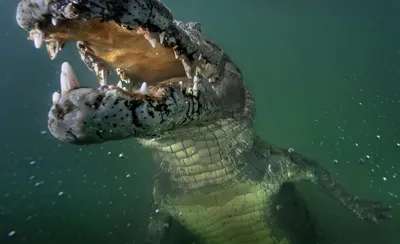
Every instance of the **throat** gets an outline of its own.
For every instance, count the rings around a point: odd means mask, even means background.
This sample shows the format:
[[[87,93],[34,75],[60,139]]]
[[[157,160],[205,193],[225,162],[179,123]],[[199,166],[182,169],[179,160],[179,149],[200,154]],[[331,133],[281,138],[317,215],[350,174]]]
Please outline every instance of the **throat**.
[[[170,182],[171,186],[177,190],[181,190],[185,192],[196,190],[202,190],[217,185],[222,185],[234,181],[238,173],[235,162],[238,155],[237,147],[238,149],[239,138],[243,138],[243,134],[250,135],[248,129],[244,123],[240,123],[232,119],[227,119],[203,126],[193,126],[176,130],[170,134],[154,140],[139,140],[143,145],[155,149],[155,153],[160,173],[164,179]]]

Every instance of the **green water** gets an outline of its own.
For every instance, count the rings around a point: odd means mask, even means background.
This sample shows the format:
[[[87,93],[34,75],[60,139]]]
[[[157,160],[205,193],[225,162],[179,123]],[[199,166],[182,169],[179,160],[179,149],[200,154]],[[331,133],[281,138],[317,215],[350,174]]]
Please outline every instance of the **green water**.
[[[317,221],[324,244],[357,244],[400,243],[400,176],[399,169],[400,146],[399,116],[400,100],[400,2],[393,0],[384,1],[372,0],[306,0],[302,1],[288,0],[279,1],[265,0],[222,0],[184,1],[170,0],[165,2],[180,20],[202,22],[204,31],[227,51],[243,71],[246,83],[255,97],[257,108],[256,129],[266,140],[316,158],[327,168],[350,190],[360,195],[383,201],[394,206],[393,220],[374,225],[362,221],[323,194],[317,188],[301,183],[301,188]],[[96,79],[81,62],[73,44],[68,46],[53,62],[48,59],[44,50],[35,50],[33,43],[26,40],[27,34],[17,26],[14,15],[17,1],[3,0],[0,4],[1,41],[0,124],[0,243],[27,243],[32,244],[53,243],[142,244],[147,223],[154,168],[149,153],[132,140],[81,147],[62,144],[46,132],[47,113],[51,103],[51,93],[59,88],[59,67],[64,60],[73,63],[80,82],[94,87]],[[175,230],[169,243],[187,244],[181,240],[183,234]],[[120,152],[127,158],[119,159]],[[16,231],[14,236],[7,236],[12,231]],[[365,159],[363,164],[358,163],[360,158]]]

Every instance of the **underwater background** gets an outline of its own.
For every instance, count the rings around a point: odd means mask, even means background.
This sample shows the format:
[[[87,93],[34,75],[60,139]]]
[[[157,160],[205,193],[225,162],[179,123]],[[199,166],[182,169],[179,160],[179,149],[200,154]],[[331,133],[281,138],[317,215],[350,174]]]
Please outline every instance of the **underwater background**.
[[[223,47],[241,69],[247,85],[255,98],[257,109],[256,132],[269,142],[312,156],[335,174],[345,187],[360,196],[382,201],[393,206],[393,219],[376,225],[359,220],[349,211],[308,183],[299,183],[301,190],[317,223],[322,239],[321,244],[393,244],[400,243],[400,83],[400,0],[356,0],[253,0],[249,1],[237,0],[164,0],[177,20],[201,22],[205,33]],[[98,85],[94,76],[81,61],[73,43],[69,44],[54,61],[50,61],[44,49],[36,50],[32,41],[26,40],[28,33],[20,29],[15,20],[15,12],[18,1],[2,0],[0,4],[0,64],[0,115],[0,244],[17,243],[41,244],[52,243],[142,244],[150,210],[152,180],[155,170],[150,151],[142,148],[133,139],[90,146],[75,146],[62,143],[53,138],[47,129],[47,113],[51,105],[51,94],[58,89],[61,63],[67,61],[72,64],[80,82],[93,87]],[[169,239],[169,243],[186,244],[184,234],[176,227]]]

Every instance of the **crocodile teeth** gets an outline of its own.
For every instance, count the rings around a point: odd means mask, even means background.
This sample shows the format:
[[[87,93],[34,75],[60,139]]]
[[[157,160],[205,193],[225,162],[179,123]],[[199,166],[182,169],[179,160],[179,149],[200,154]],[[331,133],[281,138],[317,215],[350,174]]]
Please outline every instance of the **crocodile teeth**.
[[[57,25],[58,21],[56,18],[52,17],[51,20],[52,23],[55,27]]]
[[[138,28],[137,28],[136,32],[139,34],[143,34],[144,36],[149,42],[152,47],[155,48],[156,44],[156,33],[151,32],[146,28],[140,27]]]
[[[55,59],[57,55],[60,50],[60,45],[58,41],[50,41],[46,43],[46,47],[48,55],[51,60],[53,60]]]
[[[108,76],[108,72],[104,69],[101,69],[97,72],[99,73],[96,73],[100,84],[103,85],[107,85]]]
[[[108,77],[108,71],[105,70],[105,69],[98,67],[100,66],[96,63],[95,62],[92,66],[93,69],[97,77],[99,83],[103,86],[103,85],[107,85]]]
[[[161,45],[162,44],[163,44],[165,36],[165,32],[161,32],[159,35]]]
[[[33,33],[34,40],[34,44],[37,49],[41,48],[43,42],[44,36],[42,32],[39,31],[37,32],[34,34]]]
[[[156,44],[156,39],[154,38],[146,38],[149,42],[152,47],[155,48]]]
[[[61,94],[57,92],[54,92],[52,96],[52,99],[53,105],[57,104],[57,103],[61,96]]]
[[[71,66],[68,62],[64,62],[61,67],[60,82],[61,88],[61,92],[63,93],[72,89],[80,87],[79,86],[79,84],[75,74]],[[53,103],[54,101],[54,93],[53,95]]]
[[[148,87],[146,82],[143,82],[141,86],[139,92],[140,90],[140,93],[144,95],[148,95]]]
[[[193,78],[193,88],[192,86],[193,95],[196,96],[198,95],[199,88],[198,86],[200,85],[198,85],[200,81],[200,79],[196,73],[195,76]]]
[[[94,63],[93,66],[93,70],[95,71],[96,75],[99,73],[99,69],[98,64]]]
[[[179,55],[178,46],[175,46],[173,49],[174,54],[176,59],[179,59],[180,53]]]
[[[38,49],[41,47],[44,39],[44,34],[38,29],[34,29],[30,31],[28,40],[33,40],[34,42],[35,47]]]
[[[181,91],[183,91],[183,81],[179,81],[179,83]]]
[[[191,79],[192,77],[191,72],[192,74],[192,69],[189,62],[187,61],[189,60],[183,59],[182,58],[182,63],[185,71],[188,78]]]
[[[198,91],[199,91],[198,87],[198,83],[194,83],[193,88],[192,86],[192,91],[194,96],[198,96]]]

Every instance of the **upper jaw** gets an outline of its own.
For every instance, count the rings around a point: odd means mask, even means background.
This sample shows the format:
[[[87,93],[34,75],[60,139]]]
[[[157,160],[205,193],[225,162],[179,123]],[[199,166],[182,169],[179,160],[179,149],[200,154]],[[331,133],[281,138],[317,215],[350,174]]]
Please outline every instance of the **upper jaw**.
[[[55,58],[66,42],[79,40],[78,49],[82,59],[89,69],[95,71],[101,85],[107,84],[107,77],[110,71],[118,72],[122,81],[130,82],[145,81],[151,85],[170,78],[187,76],[189,78],[199,76],[213,82],[220,78],[224,64],[228,59],[220,48],[202,35],[200,25],[193,23],[185,24],[173,20],[172,15],[166,7],[158,0],[146,0],[139,6],[135,0],[121,1],[99,0],[22,0],[18,6],[17,13],[17,22],[24,29],[30,31],[30,37],[34,42],[36,47],[40,47],[45,41],[48,54],[51,59]]]

